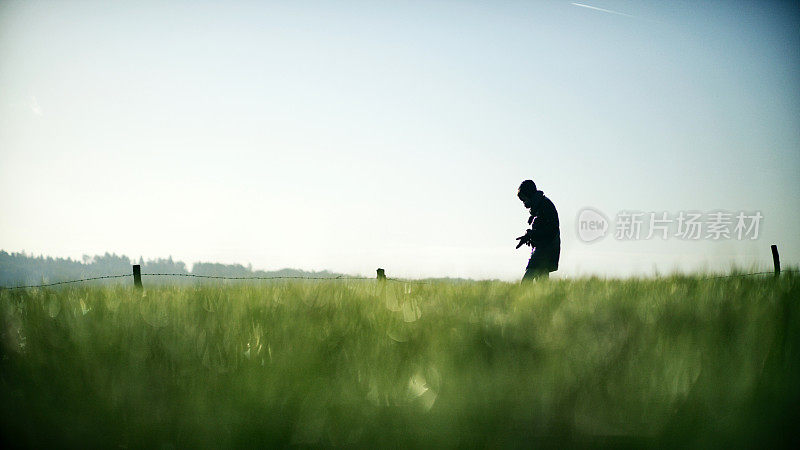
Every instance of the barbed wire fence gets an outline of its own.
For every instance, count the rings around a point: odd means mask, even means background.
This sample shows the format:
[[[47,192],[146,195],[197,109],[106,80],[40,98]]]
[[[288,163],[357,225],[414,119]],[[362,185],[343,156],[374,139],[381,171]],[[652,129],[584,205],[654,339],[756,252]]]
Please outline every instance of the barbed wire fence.
[[[759,272],[751,273],[737,274],[718,276],[706,277],[706,279],[734,278],[750,276],[765,275],[771,275],[775,276],[775,271],[767,271],[765,272]],[[800,270],[785,270],[781,273],[796,273],[800,272]]]
[[[156,276],[222,280],[325,280],[329,281],[360,280],[386,281],[402,283],[431,284],[427,281],[417,280],[409,280],[389,277],[379,278],[347,276],[343,275],[324,277],[302,276],[223,276],[177,273],[139,273],[138,277],[152,277]],[[0,290],[8,290],[49,287],[53,286],[86,282],[91,281],[132,277],[137,280],[137,273],[129,274],[111,275],[56,282],[33,285],[9,286],[0,286]],[[135,283],[137,287],[140,285]]]
[[[331,281],[348,280],[364,280],[381,281],[381,279],[366,277],[338,276],[334,277],[314,277],[292,276],[267,276],[237,277],[205,275],[178,273],[141,273],[142,277],[164,276],[173,277],[181,277],[203,279],[226,280],[323,280]],[[8,290],[49,287],[53,286],[71,284],[100,280],[133,277],[133,274],[126,274],[122,275],[112,275],[49,283],[34,285],[8,286],[0,286],[0,290]],[[703,279],[709,280],[764,275],[775,275],[775,272],[771,271],[707,277]],[[432,284],[432,281],[412,280],[386,277],[385,281],[401,283],[418,284]],[[782,273],[798,273],[798,270],[786,270]]]
[[[9,290],[31,288],[37,288],[76,283],[86,282],[95,280],[108,279],[127,277],[134,276],[131,274],[127,274],[123,275],[112,275],[96,277],[80,279],[76,280],[62,281],[57,282],[34,285],[10,286],[0,286],[0,289],[5,290]]]
[[[0,290],[9,290],[46,287],[86,282],[90,281],[128,277],[133,277],[135,287],[142,288],[141,276],[164,276],[222,280],[278,280],[282,279],[305,280],[326,280],[330,281],[343,280],[375,280],[379,282],[389,281],[410,284],[433,284],[429,281],[400,279],[386,277],[384,269],[377,269],[377,278],[363,277],[357,277],[344,275],[325,277],[285,276],[223,276],[177,273],[141,273],[141,265],[132,265],[133,270],[131,274],[111,275],[34,285],[10,286],[0,286]],[[764,275],[773,275],[777,278],[781,272],[780,261],[777,246],[772,244],[771,249],[773,260],[774,270],[770,271],[705,277],[708,280]],[[783,273],[796,273],[800,270],[787,270]]]

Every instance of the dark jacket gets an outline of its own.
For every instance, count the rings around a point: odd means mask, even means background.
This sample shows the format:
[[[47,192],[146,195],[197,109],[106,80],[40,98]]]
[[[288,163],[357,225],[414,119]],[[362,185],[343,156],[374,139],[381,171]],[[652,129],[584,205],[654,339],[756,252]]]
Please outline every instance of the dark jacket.
[[[555,207],[551,200],[546,197],[542,191],[537,191],[533,205],[530,209],[531,216],[528,220],[532,228],[527,232],[531,239],[532,251],[530,265],[542,268],[552,272],[558,269],[558,265],[560,253],[560,232],[558,215]]]

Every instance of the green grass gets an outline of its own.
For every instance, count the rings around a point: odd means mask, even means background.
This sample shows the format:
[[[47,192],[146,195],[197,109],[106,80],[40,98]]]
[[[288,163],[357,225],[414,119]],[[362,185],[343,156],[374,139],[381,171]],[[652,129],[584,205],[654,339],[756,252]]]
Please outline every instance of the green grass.
[[[779,279],[732,278],[716,280],[682,277],[647,280],[562,280],[523,286],[500,282],[416,284],[339,281],[149,287],[142,291],[120,286],[0,291],[0,392],[3,440],[20,446],[185,447],[242,447],[276,445],[461,447],[592,446],[787,446],[797,438],[800,368],[800,282],[789,273]]]

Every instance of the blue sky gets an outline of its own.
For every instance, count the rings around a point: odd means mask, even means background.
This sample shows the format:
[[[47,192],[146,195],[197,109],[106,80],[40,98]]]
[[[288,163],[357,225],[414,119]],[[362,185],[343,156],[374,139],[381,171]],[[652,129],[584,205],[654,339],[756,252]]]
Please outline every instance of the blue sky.
[[[368,274],[383,266],[390,276],[459,276],[516,279],[522,274],[529,252],[513,249],[528,216],[515,194],[519,182],[530,177],[554,202],[561,218],[562,252],[560,276],[599,274],[621,276],[678,270],[725,270],[733,264],[769,268],[769,244],[778,243],[785,264],[799,264],[800,128],[800,33],[798,4],[761,2],[552,1],[546,2],[376,2],[1,2],[0,9],[0,249],[72,257],[108,251],[152,258],[170,255],[180,260],[250,263],[263,270],[290,267]],[[757,240],[618,240],[611,236],[587,245],[576,236],[576,214],[587,205],[605,213],[612,221],[619,211],[759,211],[764,217]]]

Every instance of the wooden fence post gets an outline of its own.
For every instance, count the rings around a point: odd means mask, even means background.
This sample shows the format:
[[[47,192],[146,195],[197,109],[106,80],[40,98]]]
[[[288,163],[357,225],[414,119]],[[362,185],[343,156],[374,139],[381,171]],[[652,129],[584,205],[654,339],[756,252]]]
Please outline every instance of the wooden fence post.
[[[379,268],[377,270],[377,280],[380,281],[385,281],[386,279],[386,278],[384,270],[385,269]]]
[[[780,262],[778,250],[776,245],[772,244],[771,247],[772,254],[774,267],[775,277],[779,276],[781,271],[780,266]]]
[[[142,288],[141,273],[141,269],[140,265],[133,265],[133,270],[134,284],[136,288]]]

